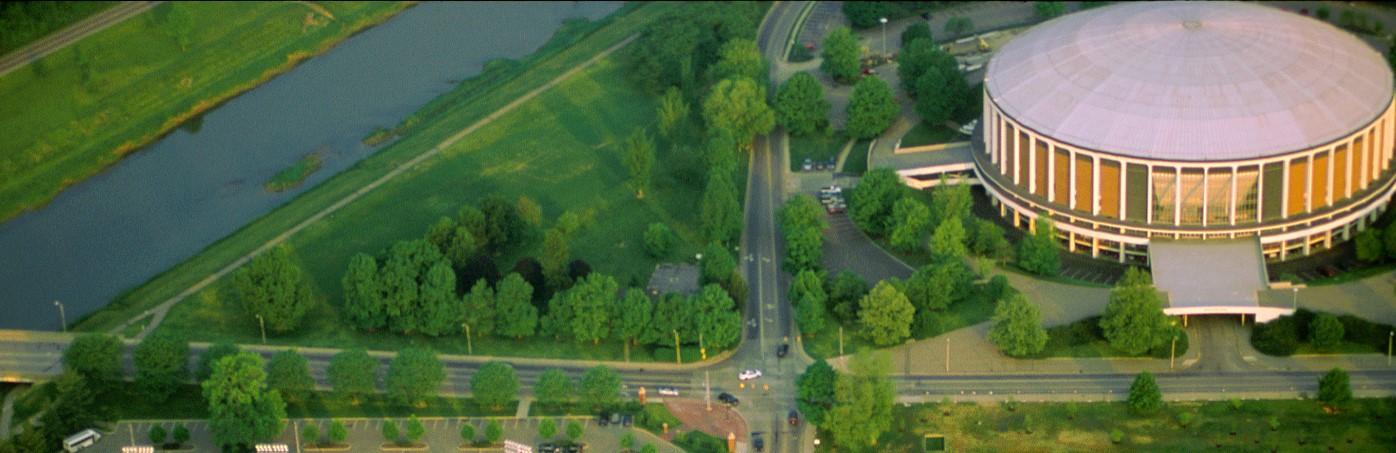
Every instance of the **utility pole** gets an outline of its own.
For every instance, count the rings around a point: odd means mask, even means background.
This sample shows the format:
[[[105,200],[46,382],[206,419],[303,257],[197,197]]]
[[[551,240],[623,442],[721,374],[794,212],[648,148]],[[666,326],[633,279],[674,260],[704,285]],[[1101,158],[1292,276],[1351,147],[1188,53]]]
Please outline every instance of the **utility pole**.
[[[946,338],[945,365],[945,371],[948,372],[950,371],[950,340],[948,336]]]
[[[1175,333],[1172,339],[1170,350],[1170,369],[1174,369],[1175,360],[1176,352],[1176,344],[1178,337],[1176,333]]]
[[[712,411],[711,398],[711,392],[709,375],[709,371],[705,371],[705,402],[707,411]]]
[[[841,356],[844,355],[844,347],[843,332],[843,328],[841,325],[839,328],[839,353]]]
[[[886,25],[888,22],[888,18],[882,17],[879,19],[882,26],[882,54],[883,58],[887,58],[886,33]]]
[[[471,337],[471,331],[470,327],[468,323],[462,323],[467,340],[467,350],[469,355],[473,355],[473,345]]]
[[[259,327],[260,327],[262,343],[266,345],[266,336],[264,319],[261,314],[257,314],[256,316],[259,322]]]
[[[674,337],[675,342],[676,358],[676,363],[681,365],[682,364],[680,344],[680,338],[678,333],[676,329],[672,330]]]
[[[60,301],[56,300],[55,299],[54,304],[58,309],[60,316],[61,326],[63,332],[67,333],[66,326],[66,318],[64,306]]]
[[[1292,308],[1296,310],[1297,310],[1297,294],[1299,289],[1297,287],[1293,287],[1292,290],[1293,297],[1292,298]]]
[[[1396,337],[1396,331],[1389,331],[1388,344],[1388,356],[1387,365],[1390,366],[1392,358],[1392,347],[1393,337]]]

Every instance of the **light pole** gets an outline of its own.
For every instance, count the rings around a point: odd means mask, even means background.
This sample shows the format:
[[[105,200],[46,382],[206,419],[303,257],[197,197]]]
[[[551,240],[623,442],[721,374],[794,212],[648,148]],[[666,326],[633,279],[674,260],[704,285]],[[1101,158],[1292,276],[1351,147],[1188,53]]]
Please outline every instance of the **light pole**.
[[[888,23],[888,19],[885,17],[881,17],[879,20],[882,25],[882,54],[885,59],[887,57],[886,42],[886,24]]]
[[[261,331],[261,335],[262,343],[265,344],[266,342],[266,336],[264,319],[262,315],[258,314],[256,316],[259,322],[259,326]]]
[[[61,327],[62,331],[66,333],[66,318],[64,305],[59,301],[55,300],[54,304],[58,309],[60,316]]]
[[[1293,287],[1292,290],[1292,308],[1296,310],[1297,310],[1297,293],[1299,289],[1297,287]]]
[[[1388,344],[1388,358],[1387,362],[1389,367],[1391,365],[1392,351],[1392,345],[1393,337],[1396,337],[1396,331],[1389,331]]]
[[[672,332],[674,336],[676,353],[676,363],[681,365],[682,364],[680,344],[680,338],[678,333],[675,328]]]
[[[1170,349],[1170,369],[1174,369],[1175,358],[1176,352],[1176,343],[1178,339],[1177,333],[1175,331],[1172,341]]]
[[[471,338],[471,331],[470,327],[468,323],[462,323],[467,340],[467,349],[469,355],[473,355],[473,346]]]

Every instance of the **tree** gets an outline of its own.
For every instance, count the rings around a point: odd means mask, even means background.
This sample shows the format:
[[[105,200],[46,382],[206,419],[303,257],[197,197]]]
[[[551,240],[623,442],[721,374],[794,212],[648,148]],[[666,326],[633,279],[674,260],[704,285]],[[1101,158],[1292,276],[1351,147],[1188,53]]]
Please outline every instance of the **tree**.
[[[822,330],[826,322],[825,308],[828,300],[827,294],[823,288],[823,278],[820,272],[808,269],[798,271],[792,282],[788,297],[795,310],[796,321],[800,332],[805,335],[813,336]]]
[[[1003,259],[1011,253],[1011,247],[1005,237],[1003,229],[990,220],[982,219],[975,219],[973,223],[973,232],[970,236],[969,243],[969,248],[974,254],[993,259]]]
[[[922,21],[917,21],[903,30],[900,36],[900,41],[903,48],[903,56],[909,44],[919,39],[925,39],[933,42],[933,34],[928,22]]]
[[[424,335],[439,336],[455,333],[463,317],[460,300],[456,295],[456,278],[448,260],[440,259],[431,265],[419,287],[418,328]]]
[[[824,428],[826,419],[825,415],[835,402],[835,383],[839,374],[825,361],[821,359],[809,365],[797,380],[797,403],[799,410],[805,417],[808,422]]]
[[[621,447],[630,452],[633,448],[635,443],[635,438],[633,433],[627,432],[621,437],[620,443]]]
[[[822,232],[827,226],[822,207],[817,200],[808,195],[801,194],[790,198],[781,209],[780,214],[781,227],[786,243],[786,265],[793,270],[815,269],[821,267],[823,237]]]
[[[567,276],[567,265],[570,259],[570,238],[561,228],[551,228],[544,234],[543,251],[540,257],[544,275],[552,288],[564,288],[570,281]]]
[[[716,83],[702,103],[702,115],[708,127],[731,131],[737,142],[744,145],[750,142],[755,135],[769,132],[775,126],[775,113],[766,103],[766,87],[751,79],[737,78],[735,79],[724,79]]]
[[[538,318],[537,309],[532,302],[534,288],[521,276],[516,273],[510,273],[497,284],[497,291],[495,296],[497,320],[497,333],[502,336],[517,338],[529,337],[535,335]]]
[[[888,223],[895,202],[900,199],[904,189],[898,175],[891,169],[880,168],[868,171],[849,195],[849,215],[857,226],[871,236],[880,237],[887,231]]]
[[[973,102],[972,91],[965,81],[953,59],[946,62],[936,53],[931,58],[937,58],[913,81],[917,98],[915,109],[925,123],[933,127],[942,127],[948,123],[953,123],[972,107],[966,105]]]
[[[730,276],[736,269],[736,260],[725,246],[715,242],[711,242],[703,249],[700,266],[702,281],[706,283],[721,282]]]
[[[1370,263],[1381,260],[1384,256],[1383,244],[1378,236],[1376,228],[1369,228],[1357,234],[1355,241],[1356,256],[1361,261]]]
[[[281,351],[273,355],[267,366],[267,381],[269,388],[279,391],[288,402],[295,403],[304,402],[314,390],[315,382],[310,373],[307,359],[293,349]]]
[[[180,48],[181,52],[188,51],[190,43],[190,36],[195,28],[193,17],[187,9],[188,5],[172,4],[169,7],[167,15],[166,13],[163,27]]]
[[[616,306],[616,310],[612,318],[618,321],[616,328],[616,336],[625,341],[627,354],[630,346],[641,338],[650,324],[652,319],[653,303],[641,288],[629,288]]]
[[[327,375],[334,390],[341,395],[349,398],[352,404],[358,405],[360,396],[373,393],[376,388],[376,376],[379,362],[368,354],[364,349],[352,349],[339,352],[333,356],[327,370]]]
[[[846,27],[837,27],[826,36],[823,43],[821,70],[838,82],[844,84],[850,84],[859,76],[860,68],[859,57],[861,53],[861,45],[850,29]]]
[[[475,239],[477,246],[483,251],[493,251],[496,247],[497,238],[491,237],[490,232],[489,223],[484,212],[475,206],[467,205],[461,207],[457,214],[456,221],[457,226],[465,228]]]
[[[147,337],[133,350],[133,359],[136,369],[136,383],[143,396],[152,402],[164,402],[189,376],[188,366],[189,349],[187,341],[165,332],[158,330]]]
[[[106,391],[123,376],[122,357],[124,353],[124,347],[120,340],[110,335],[102,334],[83,334],[76,337],[63,352],[63,364],[65,370],[76,374],[87,381],[96,392]]]
[[[842,449],[861,451],[877,446],[877,437],[891,428],[895,389],[886,374],[890,359],[883,354],[855,355],[849,366],[852,372],[839,375],[835,380],[834,403],[826,418],[826,428],[832,435],[834,443]]]
[[[342,422],[338,420],[335,420],[331,422],[328,434],[329,440],[335,444],[343,444],[347,437],[347,429]]]
[[[468,423],[462,423],[461,425],[459,433],[463,442],[470,443],[475,443],[475,425]]]
[[[563,371],[554,368],[546,371],[540,375],[537,382],[534,386],[534,394],[540,404],[559,406],[571,402],[575,391],[575,386],[572,380]]]
[[[153,424],[148,432],[148,437],[152,444],[159,445],[163,445],[168,433],[160,424]]]
[[[318,424],[311,422],[304,425],[301,430],[301,438],[313,445],[318,445],[320,438],[320,430]]]
[[[892,213],[891,231],[888,239],[893,247],[903,251],[911,251],[917,249],[921,244],[921,240],[930,223],[930,210],[926,205],[909,196],[904,196],[893,205]]]
[[[1065,2],[1049,1],[1038,1],[1034,3],[1034,8],[1038,17],[1044,20],[1051,19],[1065,14],[1066,10]]]
[[[443,300],[444,283],[441,272],[449,269],[447,261],[437,248],[424,239],[395,242],[389,249],[387,259],[379,273],[383,294],[385,324],[390,331],[406,333],[429,330],[427,325],[437,322],[430,319],[438,316],[436,311],[442,311],[442,316],[449,317],[454,307],[438,307],[443,303],[452,305],[449,300]],[[432,267],[446,266],[432,273]],[[427,301],[433,305],[431,309],[425,309]]]
[[[665,224],[661,222],[650,223],[644,234],[643,239],[646,252],[652,257],[657,258],[665,258],[671,253],[675,240],[672,230]]]
[[[880,134],[895,121],[900,112],[900,107],[887,83],[878,77],[866,77],[858,82],[851,93],[847,107],[847,115],[846,132],[853,137],[863,139],[873,138]]]
[[[1337,317],[1329,313],[1319,313],[1314,316],[1309,325],[1310,331],[1310,341],[1312,345],[1318,348],[1332,348],[1342,343],[1344,336],[1344,327]]]
[[[570,330],[574,338],[580,341],[589,341],[595,344],[609,337],[612,311],[612,306],[615,302],[619,287],[614,278],[601,274],[592,274],[581,280],[565,293],[566,304],[571,310]]]
[[[799,72],[781,84],[778,89],[775,103],[776,121],[786,128],[792,135],[801,136],[811,135],[827,127],[830,104],[825,98],[822,86],[814,76],[807,72]]]
[[[386,394],[401,405],[414,405],[418,407],[424,407],[427,398],[436,394],[446,375],[442,365],[432,350],[415,347],[411,347],[400,351],[391,363],[385,381]]]
[[[948,19],[944,26],[944,31],[951,36],[959,36],[971,32],[974,27],[972,20],[970,18],[962,16],[956,16]]]
[[[912,97],[920,98],[922,94],[917,85],[924,74],[928,72],[939,71],[941,76],[950,76],[959,75],[958,63],[955,58],[943,50],[932,41],[924,38],[914,40],[906,43],[898,59],[897,73],[903,88]],[[926,96],[939,94],[934,92],[926,92]],[[928,124],[940,124],[934,122]]]
[[[52,447],[59,440],[49,437],[62,435],[93,427],[96,422],[110,420],[112,415],[107,407],[97,403],[97,394],[103,391],[92,385],[90,379],[70,370],[65,372],[51,385],[56,391],[37,425],[24,422],[25,432],[38,431],[42,425],[42,431],[39,435],[41,443],[48,444],[35,448],[28,448],[23,451],[52,451]],[[21,438],[16,439],[19,447],[31,446],[33,439]]]
[[[766,63],[754,40],[747,38],[738,38],[724,42],[718,52],[718,60],[708,68],[708,80],[713,81],[742,78],[765,84],[767,79],[767,70]]]
[[[667,139],[673,139],[680,127],[684,125],[690,114],[690,106],[676,87],[670,86],[661,98],[657,112],[660,134]]]
[[[694,296],[690,303],[694,312],[693,319],[697,324],[697,329],[704,340],[704,346],[716,349],[723,349],[736,344],[740,337],[742,320],[740,315],[736,310],[734,301],[720,285],[710,284],[703,287],[699,293]]]
[[[236,345],[226,342],[214,343],[199,356],[195,377],[197,381],[202,381],[208,378],[212,373],[212,366],[220,358],[238,353],[240,350]]]
[[[715,175],[729,177],[737,172],[740,152],[738,143],[732,131],[711,128],[707,131],[703,148],[704,160],[709,181]]]
[[[952,180],[942,176],[940,183],[931,193],[931,208],[932,216],[931,223],[932,227],[939,227],[946,219],[955,218],[966,220],[975,218],[972,213],[973,199],[968,184],[963,184],[956,180]]]
[[[1349,376],[1345,371],[1339,368],[1334,368],[1320,378],[1319,385],[1318,399],[1321,401],[1330,405],[1336,405],[1348,402],[1352,399],[1352,394]]]
[[[471,377],[470,381],[473,398],[481,404],[490,406],[493,410],[498,410],[508,403],[518,399],[519,381],[514,369],[511,365],[505,362],[493,361],[481,366]]]
[[[425,427],[417,417],[414,414],[409,417],[405,434],[408,441],[414,443],[421,439],[425,432]]]
[[[737,199],[737,191],[729,177],[726,173],[718,172],[710,172],[701,203],[702,226],[706,237],[711,241],[726,244],[735,243],[742,229],[742,213],[740,204]]]
[[[689,307],[688,299],[682,294],[667,294],[662,296],[655,306],[651,318],[652,320],[643,341],[650,344],[672,346],[674,339],[673,334],[676,330],[682,337],[691,339],[696,338],[696,332],[694,331],[693,314]]]
[[[1025,236],[1020,244],[1018,256],[1018,266],[1031,273],[1049,276],[1054,275],[1059,271],[1060,263],[1059,251],[1056,245],[1056,235],[1053,222],[1045,216],[1039,216],[1035,221],[1035,232]]]
[[[583,427],[578,422],[574,421],[569,421],[566,427],[566,434],[570,441],[575,442],[582,436],[583,432]]]
[[[828,293],[833,312],[841,322],[848,322],[856,320],[859,300],[868,292],[867,283],[858,275],[848,271],[842,271],[830,281]]]
[[[630,185],[636,193],[636,198],[643,199],[645,191],[649,188],[651,181],[653,164],[655,160],[654,143],[652,139],[643,128],[636,128],[625,143],[624,163],[631,176]]]
[[[935,229],[930,241],[930,250],[933,258],[942,262],[955,261],[961,261],[966,257],[967,253],[965,244],[966,236],[962,221],[957,217],[951,217],[940,223]]]
[[[860,300],[858,317],[865,336],[877,346],[886,346],[898,343],[910,337],[910,328],[915,309],[903,293],[888,281],[880,281],[869,293]]]
[[[989,332],[989,338],[1004,354],[1013,357],[1023,357],[1038,353],[1045,347],[1048,337],[1046,330],[1041,325],[1040,310],[1020,294],[1016,294],[997,304],[993,318],[994,323]]]
[[[280,334],[293,330],[315,301],[302,270],[291,261],[289,248],[283,244],[255,257],[234,275],[234,288],[249,314],[261,316],[267,329]]]
[[[1152,413],[1162,408],[1163,404],[1161,391],[1157,384],[1153,375],[1147,371],[1144,371],[1139,373],[1131,385],[1129,391],[1127,402],[1130,408],[1139,413]]]
[[[463,321],[472,331],[473,335],[488,335],[494,332],[496,313],[495,294],[485,279],[480,279],[474,284],[469,292],[464,296],[463,309]]]
[[[252,352],[241,352],[221,358],[214,364],[211,376],[202,383],[203,396],[209,405],[209,428],[218,444],[225,446],[241,445],[245,447],[256,442],[273,438],[282,431],[282,423],[286,416],[285,405],[279,392],[268,388],[261,357]]]
[[[1153,285],[1148,282],[1147,276],[1137,268],[1129,268],[1120,283],[1111,291],[1105,311],[1100,322],[1100,326],[1106,338],[1114,348],[1131,355],[1138,355],[1147,352],[1153,347],[1171,339],[1172,330],[1163,311],[1161,298]]]
[[[699,24],[682,14],[676,13],[648,28],[634,44],[628,53],[630,67],[628,72],[632,80],[648,93],[657,94],[669,87],[680,85],[685,89],[692,83],[693,69],[698,62],[694,61],[699,45],[708,40],[707,33]]]
[[[344,299],[344,309],[350,322],[359,329],[372,331],[387,327],[383,295],[383,291],[378,280],[378,268],[376,260],[371,256],[363,253],[359,253],[350,258],[347,270],[342,280]]]
[[[658,448],[653,444],[645,444],[641,449],[641,453],[658,453]]]
[[[609,406],[618,402],[620,398],[621,382],[621,377],[616,371],[603,365],[599,365],[586,371],[581,380],[580,391],[580,399],[583,404],[594,409]]]
[[[493,251],[499,252],[516,243],[526,234],[527,226],[519,214],[516,204],[498,195],[491,195],[482,200],[479,208],[485,219],[488,231],[489,241]]]
[[[385,420],[381,429],[381,434],[386,442],[397,444],[401,444],[401,434],[397,422],[390,420]]]
[[[557,432],[557,428],[555,420],[550,418],[546,418],[539,423],[539,436],[545,441],[549,440],[556,436]]]
[[[485,432],[486,440],[491,444],[497,444],[503,436],[503,429],[498,420],[490,420],[486,426]]]

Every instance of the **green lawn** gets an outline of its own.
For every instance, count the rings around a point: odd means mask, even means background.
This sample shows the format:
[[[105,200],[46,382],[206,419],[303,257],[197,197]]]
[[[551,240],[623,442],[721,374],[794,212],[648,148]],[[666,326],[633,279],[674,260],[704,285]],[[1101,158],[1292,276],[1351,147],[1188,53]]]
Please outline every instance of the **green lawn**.
[[[968,138],[957,131],[944,126],[938,127],[929,126],[923,122],[918,122],[901,140],[900,147],[911,147],[947,143],[957,141],[968,140]]]
[[[806,136],[789,136],[790,163],[792,171],[800,171],[805,160],[811,158],[815,162],[836,159],[848,140],[843,131],[836,131],[829,135],[818,133]]]
[[[859,140],[853,144],[848,156],[840,170],[841,172],[850,174],[861,175],[867,171],[867,166],[868,154],[871,144],[871,140]]]
[[[397,165],[421,153],[520,96],[554,78],[640,30],[676,6],[663,3],[646,3],[627,8],[603,21],[605,26],[583,29],[584,33],[559,34],[540,51],[526,58],[517,66],[504,66],[463,82],[455,89],[431,102],[409,120],[414,125],[412,133],[306,192],[207,248],[199,254],[121,296],[101,310],[85,317],[75,328],[85,331],[102,331],[114,327],[188,288],[207,276],[309,217],[390,171]],[[382,228],[406,228],[401,236],[393,235],[388,241],[421,235],[432,218],[419,224],[367,225],[364,233],[385,237]],[[432,209],[445,213],[451,206],[482,194],[459,193],[456,199],[446,200],[444,194],[408,198],[418,203],[433,203]],[[385,244],[356,242],[342,246],[371,252]],[[332,275],[341,273],[343,264],[321,263],[322,269],[339,267]],[[316,283],[324,290],[329,277],[319,276]],[[338,293],[338,282],[327,287]],[[550,214],[557,214],[555,200]],[[342,219],[344,211],[333,217]],[[432,162],[422,169],[435,167]]]
[[[6,54],[47,36],[59,30],[116,5],[117,1],[35,1],[10,4],[0,10],[0,55]]]
[[[1099,326],[1100,316],[1093,316],[1072,323],[1047,329],[1049,339],[1043,351],[1032,358],[1062,357],[1081,358],[1124,357],[1138,357],[1127,354],[1111,346]],[[1176,351],[1168,350],[1175,345],[1159,348],[1153,355],[1145,353],[1144,357],[1169,358],[1170,351],[1179,357],[1187,352],[1190,342],[1185,329],[1176,344]]]
[[[1018,403],[1014,411],[1002,404],[981,405],[973,404],[894,406],[893,429],[878,440],[879,452],[920,452],[920,440],[925,433],[945,435],[948,451],[1128,451],[1132,452],[1261,451],[1389,451],[1396,446],[1396,433],[1387,428],[1390,418],[1396,415],[1388,399],[1358,399],[1330,415],[1318,402],[1306,400],[1247,400],[1238,411],[1225,402],[1173,402],[1154,415],[1135,415],[1122,403],[1076,403],[1076,415],[1072,418],[1066,403]],[[1176,415],[1182,412],[1194,412],[1194,418],[1187,428],[1179,425]],[[1112,444],[1109,432],[1118,428],[1123,434],[1122,443]],[[1268,422],[1272,416],[1278,420],[1278,429],[1272,429]]]
[[[377,253],[396,241],[419,237],[433,221],[493,193],[512,198],[526,194],[540,203],[548,220],[568,209],[586,211],[598,220],[574,241],[572,255],[588,260],[597,271],[615,276],[623,284],[642,285],[657,262],[646,254],[638,238],[652,221],[668,223],[682,238],[672,257],[691,256],[701,243],[698,218],[699,188],[672,177],[680,160],[667,158],[661,150],[655,184],[644,200],[637,200],[623,183],[628,176],[620,160],[620,145],[632,129],[650,124],[655,103],[651,97],[634,89],[623,78],[623,67],[614,59],[606,59],[462,140],[403,177],[398,177],[288,240],[324,303],[314,311],[295,333],[276,339],[281,343],[341,347],[360,345],[375,349],[393,349],[430,338],[356,332],[340,320],[341,279],[350,257],[357,252]],[[227,279],[176,307],[160,328],[186,333],[193,339],[249,342],[257,339],[256,323],[226,297]],[[551,340],[476,339],[473,349],[476,354],[556,357],[615,360],[623,357],[621,343],[581,344]],[[501,268],[507,270],[519,256],[536,256],[540,241],[534,241],[498,259]],[[464,338],[453,337],[431,342],[440,351],[465,352]],[[631,355],[633,360],[652,361],[655,355],[642,348]]]
[[[466,398],[435,397],[428,400],[426,407],[403,406],[390,402],[381,394],[365,398],[357,405],[353,405],[347,400],[326,392],[315,392],[306,402],[286,404],[287,416],[293,418],[368,418],[422,416],[503,416],[515,414],[516,402],[496,410],[481,406]],[[123,386],[116,391],[104,393],[98,401],[115,411],[114,416],[119,420],[146,419],[200,419],[208,417],[207,404],[202,395],[200,387],[196,385],[181,386],[167,402],[153,404],[132,386]]]
[[[937,322],[918,330],[913,327],[912,335],[914,339],[932,338],[951,331],[988,321],[992,317],[994,305],[984,297],[982,291],[975,291],[971,297],[952,305],[946,310],[937,314]],[[828,313],[829,324],[815,337],[805,335],[802,340],[807,354],[816,359],[839,357],[839,323],[834,321],[832,312]],[[852,354],[861,350],[877,348],[857,333],[859,329],[857,323],[845,323],[843,329],[844,354]]]
[[[96,173],[191,118],[325,50],[355,32],[382,21],[404,8],[404,3],[350,2],[325,3],[323,7],[334,19],[321,16],[307,3],[277,2],[204,2],[196,3],[168,3],[88,37],[0,79],[0,137],[0,220],[9,219],[24,210],[40,207],[64,188]],[[166,17],[188,17],[187,50],[182,50]]]

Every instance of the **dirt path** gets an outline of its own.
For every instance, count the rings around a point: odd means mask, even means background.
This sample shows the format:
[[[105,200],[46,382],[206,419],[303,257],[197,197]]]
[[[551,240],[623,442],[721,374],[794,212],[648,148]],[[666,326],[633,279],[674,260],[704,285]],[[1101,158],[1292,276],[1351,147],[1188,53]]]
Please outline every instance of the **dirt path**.
[[[163,2],[153,1],[127,1],[115,6],[53,33],[39,40],[0,57],[0,77],[63,48],[72,43],[148,10]]]
[[[246,254],[154,308],[110,330],[111,334],[119,334],[128,326],[148,316],[154,317],[144,330],[136,336],[137,340],[144,338],[146,334],[156,329],[174,305],[202,290],[243,265],[253,257],[283,242],[293,235],[358,199],[364,195],[446,149],[466,136],[487,125],[544,92],[567,80],[632,42],[639,35],[632,35],[546,83],[529,92],[410,160],[400,165],[372,182],[325,208]]]
[[[665,406],[672,414],[682,422],[682,427],[671,429],[669,433],[660,437],[671,442],[675,434],[681,431],[700,431],[725,440],[729,434],[735,434],[738,442],[747,442],[748,432],[747,423],[738,412],[724,404],[713,402],[711,411],[706,410],[706,405],[702,400],[686,399],[678,399],[671,401],[666,401]]]

